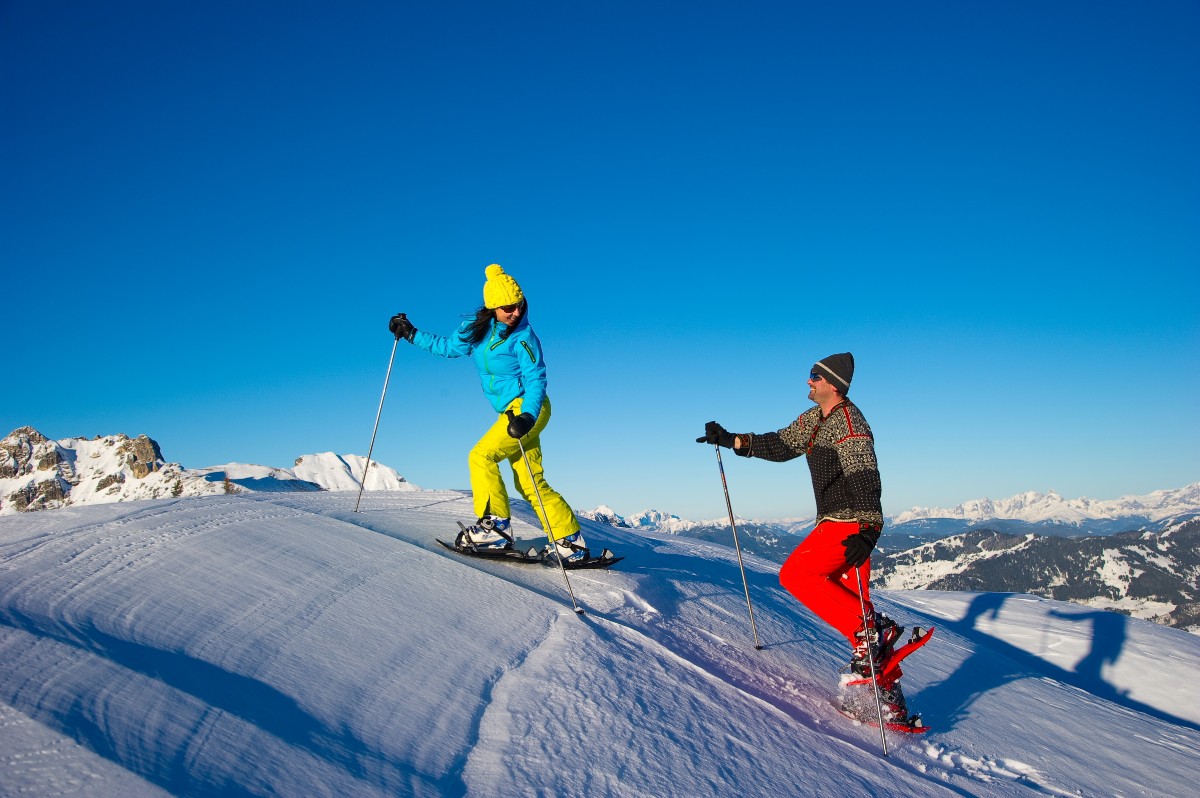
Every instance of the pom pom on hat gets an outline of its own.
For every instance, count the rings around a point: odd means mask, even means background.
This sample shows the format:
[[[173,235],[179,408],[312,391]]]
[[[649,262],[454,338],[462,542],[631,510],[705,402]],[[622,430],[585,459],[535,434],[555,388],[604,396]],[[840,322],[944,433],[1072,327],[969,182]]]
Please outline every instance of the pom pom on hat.
[[[499,264],[491,264],[485,268],[486,281],[483,290],[484,305],[489,309],[520,303],[524,298],[523,290],[512,276],[507,274]]]

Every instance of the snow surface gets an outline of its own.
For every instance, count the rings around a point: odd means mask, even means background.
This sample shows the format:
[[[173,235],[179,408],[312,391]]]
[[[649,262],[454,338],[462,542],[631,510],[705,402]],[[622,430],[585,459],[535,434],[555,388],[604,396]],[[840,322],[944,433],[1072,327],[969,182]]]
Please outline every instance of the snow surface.
[[[1112,613],[1022,595],[880,591],[877,604],[901,623],[939,627],[932,642],[906,662],[905,692],[934,730],[922,737],[889,735],[890,756],[881,758],[879,730],[843,718],[832,704],[847,645],[778,587],[776,564],[748,555],[745,560],[762,652],[754,650],[735,552],[724,545],[584,523],[588,542],[626,556],[612,571],[572,572],[571,585],[586,614],[573,614],[559,569],[467,559],[434,542],[471,515],[470,499],[455,491],[372,492],[354,514],[355,492],[263,493],[71,507],[0,519],[0,795],[609,796],[879,796],[1191,796],[1200,766],[1200,697],[1194,687],[1200,638]],[[514,529],[527,546],[541,538],[525,505]]]

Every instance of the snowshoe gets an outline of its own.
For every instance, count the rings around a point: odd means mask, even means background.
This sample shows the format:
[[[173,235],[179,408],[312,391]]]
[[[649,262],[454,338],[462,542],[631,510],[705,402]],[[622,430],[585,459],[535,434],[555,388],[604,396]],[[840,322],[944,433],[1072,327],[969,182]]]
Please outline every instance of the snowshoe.
[[[906,702],[899,682],[894,682],[891,686],[880,690],[880,697],[885,728],[889,730],[907,733],[923,733],[929,729],[924,724],[919,714],[909,714]]]
[[[437,542],[449,549],[465,555],[495,559],[514,560],[518,562],[536,563],[543,561],[543,555],[534,546],[523,552],[515,549],[513,537],[507,531],[507,519],[501,519],[506,521],[503,529],[480,529],[479,525],[468,527],[459,521],[460,531],[452,544],[438,538]]]
[[[591,556],[589,549],[582,545],[583,538],[579,532],[574,535],[558,540],[553,545],[548,544],[543,551],[543,562],[548,565],[560,562],[565,569],[604,569],[610,567],[624,558],[615,556],[607,547],[596,557]]]
[[[910,715],[901,686],[898,681],[885,688],[881,687],[879,693],[880,706],[876,706],[875,688],[869,681],[855,680],[849,676],[842,676],[838,709],[843,715],[865,724],[878,727],[880,714],[887,730],[905,733],[918,734],[929,730],[918,713]]]
[[[920,627],[914,627],[908,642],[898,648],[894,648],[883,660],[881,665],[876,670],[876,676],[881,686],[888,687],[903,675],[900,664],[904,659],[929,642],[936,628],[931,626],[927,630]],[[849,684],[870,684],[871,678],[869,668],[864,675],[856,669],[853,662],[850,669],[860,678],[852,678]]]

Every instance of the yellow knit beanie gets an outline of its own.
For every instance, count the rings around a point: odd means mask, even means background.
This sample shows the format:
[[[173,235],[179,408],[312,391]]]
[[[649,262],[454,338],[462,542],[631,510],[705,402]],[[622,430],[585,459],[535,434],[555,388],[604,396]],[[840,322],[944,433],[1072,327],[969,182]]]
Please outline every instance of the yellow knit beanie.
[[[485,268],[486,281],[483,290],[484,306],[491,310],[503,306],[518,304],[523,300],[524,295],[517,281],[511,276],[505,273],[502,267],[498,264],[491,264]]]

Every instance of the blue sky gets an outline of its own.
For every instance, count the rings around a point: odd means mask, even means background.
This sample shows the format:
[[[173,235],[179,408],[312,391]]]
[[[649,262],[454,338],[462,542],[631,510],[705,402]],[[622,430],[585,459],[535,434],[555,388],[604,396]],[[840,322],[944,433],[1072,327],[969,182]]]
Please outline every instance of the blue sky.
[[[544,438],[548,478],[578,510],[606,503],[625,514],[652,507],[697,519],[726,513],[712,449],[692,442],[711,418],[738,432],[777,430],[809,406],[804,379],[814,359],[850,349],[858,361],[852,394],[875,430],[888,512],[1033,490],[1108,499],[1200,480],[1196,301],[1200,284],[1200,6],[1192,2],[561,3],[71,2],[0,2],[0,257],[4,265],[8,365],[0,427],[31,425],[53,438],[126,432],[157,438],[167,458],[193,468],[233,461],[285,466],[308,452],[366,453],[392,344],[386,318],[403,309],[420,328],[446,333],[479,304],[484,265],[498,261],[522,283],[547,354],[555,416]],[[468,362],[438,360],[400,344],[374,455],[424,487],[465,487],[466,453],[492,414]],[[726,458],[735,512],[759,518],[808,515],[813,505],[806,466]]]

